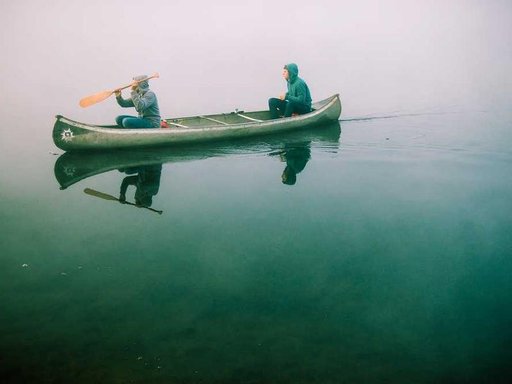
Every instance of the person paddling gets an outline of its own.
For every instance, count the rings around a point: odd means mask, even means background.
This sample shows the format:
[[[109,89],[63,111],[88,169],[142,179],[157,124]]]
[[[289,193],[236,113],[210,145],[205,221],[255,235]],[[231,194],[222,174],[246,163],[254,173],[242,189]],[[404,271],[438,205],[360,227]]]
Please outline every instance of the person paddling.
[[[297,64],[291,63],[284,66],[282,76],[287,82],[287,93],[282,95],[278,98],[270,98],[268,102],[271,118],[275,119],[282,115],[285,117],[289,117],[293,114],[303,114],[311,112],[311,108],[312,98],[308,86],[305,81],[298,76],[299,71]]]
[[[154,92],[149,89],[148,76],[144,75],[133,77],[134,82],[131,88],[131,96],[128,100],[123,98],[120,90],[115,92],[116,100],[119,105],[125,108],[134,107],[138,113],[138,117],[127,115],[121,115],[116,118],[117,125],[124,128],[159,128],[161,120],[157,98]]]

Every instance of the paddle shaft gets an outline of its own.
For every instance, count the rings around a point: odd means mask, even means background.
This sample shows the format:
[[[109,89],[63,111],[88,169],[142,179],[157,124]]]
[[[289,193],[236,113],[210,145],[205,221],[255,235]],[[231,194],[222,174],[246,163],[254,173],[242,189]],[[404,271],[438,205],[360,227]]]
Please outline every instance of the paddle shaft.
[[[89,188],[85,188],[84,191],[86,194],[97,197],[107,200],[113,201],[117,201],[121,202],[119,199],[111,195],[101,192]],[[138,205],[134,203],[126,201],[125,201],[121,203],[126,204],[134,206],[141,208],[144,208],[157,213],[161,215],[163,211],[140,205]]]
[[[153,75],[144,79],[134,81],[128,85],[121,87],[117,88],[111,92],[114,93],[130,87],[141,82],[147,81],[154,78],[158,78],[159,76],[159,74],[158,73],[154,73]]]
[[[153,78],[159,78],[159,73],[154,73],[153,75],[148,77],[144,79],[134,81],[128,85],[117,88],[113,90],[109,90],[105,91],[92,95],[86,97],[80,100],[79,105],[84,108],[95,104],[103,101],[108,98],[113,94],[122,90],[133,86],[140,83],[140,82],[147,81]]]

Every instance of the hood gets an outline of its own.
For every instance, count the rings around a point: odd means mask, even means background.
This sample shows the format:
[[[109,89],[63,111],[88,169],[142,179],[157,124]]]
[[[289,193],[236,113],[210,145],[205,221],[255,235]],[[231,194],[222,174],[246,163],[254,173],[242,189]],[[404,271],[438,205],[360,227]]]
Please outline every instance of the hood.
[[[147,91],[149,88],[149,84],[147,80],[143,81],[138,83],[139,88],[143,91]],[[143,79],[147,79],[149,77],[146,75],[141,75],[139,76],[132,77],[134,78],[132,79],[138,81]]]
[[[297,79],[299,71],[298,68],[297,64],[293,63],[292,63],[285,65],[285,68],[288,70],[289,74],[289,82],[292,83]]]

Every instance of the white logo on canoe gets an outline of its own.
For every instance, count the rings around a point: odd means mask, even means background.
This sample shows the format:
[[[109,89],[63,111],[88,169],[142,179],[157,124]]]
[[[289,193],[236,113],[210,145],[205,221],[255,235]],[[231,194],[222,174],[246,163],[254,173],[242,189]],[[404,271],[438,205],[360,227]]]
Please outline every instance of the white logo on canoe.
[[[63,172],[66,176],[70,177],[74,176],[75,172],[76,172],[76,168],[73,166],[66,166],[68,167],[63,167]]]
[[[74,136],[72,131],[70,130],[72,129],[65,129],[67,130],[63,130],[61,134],[61,139],[67,142],[72,140]]]

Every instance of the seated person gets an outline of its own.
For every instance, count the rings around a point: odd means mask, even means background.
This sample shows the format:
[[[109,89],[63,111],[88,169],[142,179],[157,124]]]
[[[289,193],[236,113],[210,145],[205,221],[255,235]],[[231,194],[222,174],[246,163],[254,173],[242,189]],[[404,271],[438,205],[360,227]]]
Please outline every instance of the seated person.
[[[278,98],[270,98],[268,102],[271,116],[272,119],[278,118],[281,114],[285,117],[289,117],[293,114],[303,114],[311,112],[311,106],[312,100],[309,89],[305,81],[298,77],[298,65],[291,63],[284,66],[282,75],[287,82],[287,86],[288,92]]]
[[[161,120],[157,98],[154,92],[149,89],[148,76],[142,75],[133,78],[134,82],[131,88],[131,99],[125,99],[123,98],[120,90],[115,92],[117,103],[123,108],[134,107],[138,113],[138,117],[127,115],[121,115],[116,118],[117,125],[124,128],[159,128]]]

